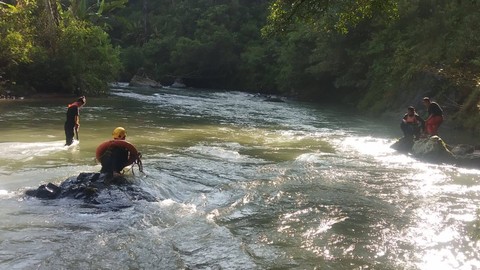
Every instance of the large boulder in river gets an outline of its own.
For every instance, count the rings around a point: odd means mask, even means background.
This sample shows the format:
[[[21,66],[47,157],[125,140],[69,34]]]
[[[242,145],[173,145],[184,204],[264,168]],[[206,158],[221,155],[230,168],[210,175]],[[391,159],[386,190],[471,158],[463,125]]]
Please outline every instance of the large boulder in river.
[[[138,87],[145,87],[160,88],[164,87],[160,83],[147,77],[148,76],[134,75],[129,83],[129,86]]]
[[[416,158],[432,162],[452,162],[455,158],[441,138],[437,136],[431,136],[431,137],[414,140],[413,137],[403,137],[395,143],[390,147],[400,152],[412,154]]]
[[[439,136],[431,136],[431,137],[414,140],[411,138],[403,137],[390,147],[400,152],[409,153],[416,158],[425,161],[437,163],[447,163],[459,166],[473,168],[480,168],[480,151],[476,150],[476,147],[469,145],[464,145],[448,146]]]
[[[181,78],[176,78],[174,82],[170,87],[175,88],[184,88],[188,87],[186,85]]]
[[[116,210],[132,206],[134,201],[143,200],[150,202],[157,201],[155,197],[143,190],[138,186],[131,184],[124,178],[120,176],[114,177],[109,177],[105,174],[95,173],[81,173],[76,177],[71,177],[60,184],[60,186],[50,183],[40,186],[36,189],[26,191],[26,195],[43,199],[54,199],[65,198],[78,199],[91,206],[108,210]]]
[[[441,138],[437,136],[430,136],[432,137],[424,138],[414,141],[411,152],[415,157],[431,161],[446,162],[450,162],[454,160],[454,156],[447,147],[447,146]]]

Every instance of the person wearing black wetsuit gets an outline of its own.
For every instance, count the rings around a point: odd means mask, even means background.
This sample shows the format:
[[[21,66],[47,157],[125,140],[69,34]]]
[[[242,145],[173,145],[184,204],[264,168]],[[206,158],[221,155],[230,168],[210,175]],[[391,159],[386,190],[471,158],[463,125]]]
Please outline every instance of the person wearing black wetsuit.
[[[78,133],[78,129],[80,125],[79,122],[79,111],[82,106],[86,103],[86,99],[85,96],[84,96],[77,98],[77,101],[73,102],[73,103],[68,105],[68,108],[66,114],[66,120],[64,126],[65,133],[66,139],[66,144],[67,146],[72,145],[75,132],[75,129]]]

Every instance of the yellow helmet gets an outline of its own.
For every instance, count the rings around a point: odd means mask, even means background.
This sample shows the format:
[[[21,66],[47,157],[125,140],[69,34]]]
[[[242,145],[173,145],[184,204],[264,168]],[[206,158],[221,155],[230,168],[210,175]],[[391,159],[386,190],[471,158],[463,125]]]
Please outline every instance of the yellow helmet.
[[[124,139],[126,136],[126,130],[122,127],[118,127],[113,130],[112,135],[114,139]]]

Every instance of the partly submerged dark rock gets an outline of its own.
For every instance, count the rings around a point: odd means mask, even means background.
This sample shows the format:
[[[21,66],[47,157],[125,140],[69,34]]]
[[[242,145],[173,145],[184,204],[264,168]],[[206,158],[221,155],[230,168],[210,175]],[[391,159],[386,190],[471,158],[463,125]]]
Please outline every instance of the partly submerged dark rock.
[[[412,138],[404,137],[391,145],[391,148],[404,153],[409,153],[416,158],[425,161],[437,163],[446,163],[459,166],[471,168],[480,168],[480,152],[473,146],[466,145],[448,146],[439,136],[431,136],[431,137],[414,140]]]
[[[275,96],[267,96],[264,100],[264,101],[269,102],[277,102],[281,103],[286,101],[283,98]]]
[[[463,155],[457,155],[455,156],[456,160],[456,165],[469,168],[475,168],[480,169],[480,153],[479,151],[475,151],[475,152]]]
[[[109,177],[105,174],[95,173],[82,173],[75,177],[70,177],[58,186],[51,183],[39,186],[39,188],[32,190],[27,190],[24,194],[42,199],[54,199],[65,198],[80,199],[92,206],[96,207],[98,206],[107,208],[111,210],[115,210],[132,206],[134,201],[143,200],[150,202],[158,201],[155,197],[142,189],[138,186],[131,184],[122,176],[113,177]]]
[[[475,146],[471,145],[461,144],[457,145],[455,145],[450,151],[455,155],[463,155],[472,154],[475,150]]]
[[[43,185],[39,186],[39,188],[35,190],[28,190],[26,191],[26,195],[46,199],[54,199],[58,197],[61,191],[60,187],[57,186],[51,183],[46,184],[48,185]]]
[[[414,141],[412,137],[404,137],[400,139],[393,144],[392,143],[391,148],[403,153],[407,153],[411,151],[412,147],[413,147]]]

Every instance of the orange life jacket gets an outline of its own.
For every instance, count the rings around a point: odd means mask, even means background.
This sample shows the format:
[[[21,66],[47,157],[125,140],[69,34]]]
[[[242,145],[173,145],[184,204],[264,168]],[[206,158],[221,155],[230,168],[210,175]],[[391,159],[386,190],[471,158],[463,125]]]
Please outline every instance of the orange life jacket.
[[[417,123],[418,121],[416,117],[416,115],[411,115],[413,116],[407,115],[405,119],[405,122],[408,123]]]
[[[80,107],[80,103],[77,101],[78,102],[73,102],[73,103],[68,105],[68,108],[73,107],[73,106]]]

